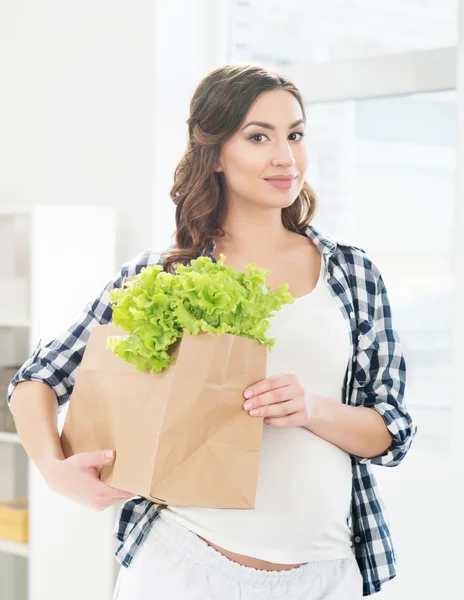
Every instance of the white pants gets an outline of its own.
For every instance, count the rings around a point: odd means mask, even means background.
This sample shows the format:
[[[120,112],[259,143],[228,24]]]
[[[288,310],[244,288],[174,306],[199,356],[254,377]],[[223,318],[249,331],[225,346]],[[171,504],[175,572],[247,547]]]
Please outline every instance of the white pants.
[[[354,556],[349,558],[308,563],[303,566],[282,571],[267,571],[246,567],[228,559],[190,531],[171,519],[157,518],[150,532],[128,567],[121,567],[113,600],[345,600],[360,600],[362,596],[362,577]]]

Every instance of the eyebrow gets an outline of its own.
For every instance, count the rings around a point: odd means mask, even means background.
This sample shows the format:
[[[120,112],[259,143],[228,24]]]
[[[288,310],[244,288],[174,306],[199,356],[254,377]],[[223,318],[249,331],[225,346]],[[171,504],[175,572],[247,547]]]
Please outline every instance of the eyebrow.
[[[267,123],[259,121],[251,121],[241,129],[243,130],[253,125],[256,125],[266,129],[275,130],[276,128],[274,125]],[[304,119],[300,119],[289,126],[289,130],[301,124],[305,124],[305,120]]]

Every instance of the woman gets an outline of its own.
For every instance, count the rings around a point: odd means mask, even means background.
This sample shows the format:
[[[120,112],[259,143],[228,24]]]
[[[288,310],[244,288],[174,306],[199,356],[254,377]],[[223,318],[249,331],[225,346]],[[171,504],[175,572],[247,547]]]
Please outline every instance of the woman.
[[[52,489],[75,500],[101,509],[125,499],[115,532],[121,544],[116,554],[122,565],[114,597],[122,600],[161,598],[181,600],[252,600],[276,598],[350,600],[379,591],[383,583],[394,577],[396,559],[382,503],[369,465],[396,466],[405,456],[417,431],[404,405],[405,364],[398,335],[393,328],[385,284],[375,264],[358,248],[328,238],[310,224],[316,212],[316,197],[305,179],[309,159],[303,139],[306,119],[303,101],[296,87],[283,76],[252,65],[227,65],[210,72],[200,83],[191,101],[188,147],[177,168],[171,196],[176,206],[175,244],[160,257],[150,249],[126,265],[64,335],[37,349],[13,379],[8,393],[20,438]],[[266,379],[244,390],[243,410],[265,422],[256,505],[253,511],[183,508],[157,505],[107,486],[98,479],[98,466],[114,461],[113,452],[84,454],[64,460],[55,426],[56,397],[60,406],[68,401],[91,327],[112,321],[109,292],[145,266],[159,262],[166,272],[203,254],[216,260],[224,252],[227,264],[242,270],[250,261],[269,270],[268,284],[273,289],[285,281],[297,300],[272,317],[270,334],[278,340],[268,359]],[[37,422],[42,430],[37,442]]]

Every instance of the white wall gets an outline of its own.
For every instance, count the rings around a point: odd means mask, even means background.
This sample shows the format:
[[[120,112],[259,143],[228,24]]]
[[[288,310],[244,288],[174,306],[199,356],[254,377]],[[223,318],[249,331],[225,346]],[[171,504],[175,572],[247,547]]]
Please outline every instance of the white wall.
[[[18,2],[3,0],[0,4],[0,208],[27,207],[37,203],[69,205],[111,205],[118,210],[118,243],[117,262],[121,263],[151,245],[152,186],[154,153],[154,55],[155,3],[151,0],[126,1],[98,0],[63,1],[59,0],[22,0]],[[73,232],[71,223],[70,233],[86,237],[84,232]]]
[[[118,243],[117,260],[119,264],[150,246],[168,246],[174,229],[174,206],[169,196],[174,169],[185,148],[189,102],[195,87],[206,73],[228,60],[231,5],[227,0],[140,0],[136,1],[84,0],[75,3],[52,0],[9,2],[0,2],[0,209],[39,203],[112,205],[118,210]]]
[[[457,78],[458,100],[458,119],[457,138],[458,156],[457,183],[458,192],[455,215],[457,235],[454,242],[456,275],[455,276],[455,299],[453,327],[454,384],[454,396],[453,401],[454,413],[452,442],[453,446],[454,465],[457,475],[453,481],[455,488],[454,492],[459,499],[459,522],[456,530],[461,533],[461,540],[464,529],[464,468],[462,460],[463,440],[462,429],[464,422],[464,381],[462,377],[462,366],[464,362],[464,351],[462,342],[464,334],[464,317],[462,309],[462,305],[464,294],[464,101],[463,97],[464,77],[464,0],[459,0],[459,18],[458,22],[459,34]]]

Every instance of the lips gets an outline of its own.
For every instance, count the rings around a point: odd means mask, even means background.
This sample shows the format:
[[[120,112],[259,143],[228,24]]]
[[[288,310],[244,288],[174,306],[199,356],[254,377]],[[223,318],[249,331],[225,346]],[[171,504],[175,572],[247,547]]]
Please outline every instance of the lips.
[[[290,189],[292,186],[295,180],[294,178],[290,179],[265,179],[266,182],[271,185],[275,188],[282,189]]]

